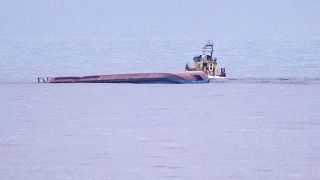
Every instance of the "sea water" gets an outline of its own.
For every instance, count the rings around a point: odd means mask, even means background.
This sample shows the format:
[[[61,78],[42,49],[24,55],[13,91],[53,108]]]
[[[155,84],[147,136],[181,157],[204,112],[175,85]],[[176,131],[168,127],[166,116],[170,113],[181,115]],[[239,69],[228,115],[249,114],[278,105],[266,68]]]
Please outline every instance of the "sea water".
[[[228,79],[212,81],[208,84],[186,84],[182,85],[158,84],[38,84],[35,79],[40,76],[79,76],[99,74],[146,72],[170,72],[183,71],[185,63],[192,63],[192,57],[201,52],[201,48],[207,41],[195,40],[150,39],[19,39],[1,38],[0,44],[0,179],[153,179],[320,179],[320,172],[320,55],[320,40],[256,39],[215,39],[215,55],[218,59],[219,66],[226,68]]]

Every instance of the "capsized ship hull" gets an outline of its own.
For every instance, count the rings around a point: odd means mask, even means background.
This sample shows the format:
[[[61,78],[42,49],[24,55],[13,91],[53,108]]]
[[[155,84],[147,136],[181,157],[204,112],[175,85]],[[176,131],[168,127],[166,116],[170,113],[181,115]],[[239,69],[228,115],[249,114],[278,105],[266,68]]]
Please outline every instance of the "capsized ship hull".
[[[157,83],[162,84],[185,84],[204,83],[208,83],[209,79],[207,74],[201,71],[189,71],[191,72],[185,71],[187,72],[173,73],[145,73],[123,74],[101,75],[88,76],[80,77],[57,77],[47,78],[47,83],[125,83],[146,84],[153,84]]]

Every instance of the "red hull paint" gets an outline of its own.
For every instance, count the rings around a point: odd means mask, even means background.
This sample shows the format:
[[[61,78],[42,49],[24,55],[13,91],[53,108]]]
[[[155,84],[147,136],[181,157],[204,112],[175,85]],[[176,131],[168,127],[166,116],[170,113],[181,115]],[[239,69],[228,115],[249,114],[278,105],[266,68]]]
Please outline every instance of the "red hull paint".
[[[124,74],[102,75],[87,76],[81,77],[58,77],[48,78],[48,83],[177,83],[181,84],[188,83],[204,83],[209,82],[208,75],[201,71],[191,71],[193,72],[170,73],[146,73]]]

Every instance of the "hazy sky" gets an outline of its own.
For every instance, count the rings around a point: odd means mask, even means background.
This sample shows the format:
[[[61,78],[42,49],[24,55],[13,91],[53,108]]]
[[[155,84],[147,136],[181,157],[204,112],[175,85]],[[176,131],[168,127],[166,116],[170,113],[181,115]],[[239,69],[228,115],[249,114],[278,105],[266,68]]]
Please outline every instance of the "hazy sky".
[[[122,37],[137,38],[141,37],[192,38],[204,38],[209,36],[232,37],[242,36],[255,37],[281,37],[285,36],[296,37],[306,36],[311,37],[320,35],[320,0],[314,0],[199,0],[0,0],[0,37]]]

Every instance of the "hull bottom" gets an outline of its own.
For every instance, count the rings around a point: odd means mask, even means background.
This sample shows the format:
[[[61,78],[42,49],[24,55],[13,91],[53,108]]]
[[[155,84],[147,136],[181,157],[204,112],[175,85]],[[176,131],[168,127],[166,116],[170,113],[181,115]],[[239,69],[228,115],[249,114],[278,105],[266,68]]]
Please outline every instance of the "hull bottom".
[[[102,75],[87,76],[81,77],[59,77],[47,78],[47,83],[123,83],[146,84],[187,84],[204,83],[208,83],[209,81],[208,75],[201,71],[194,71],[190,72],[186,71],[187,72],[175,73],[147,73],[125,74]]]

